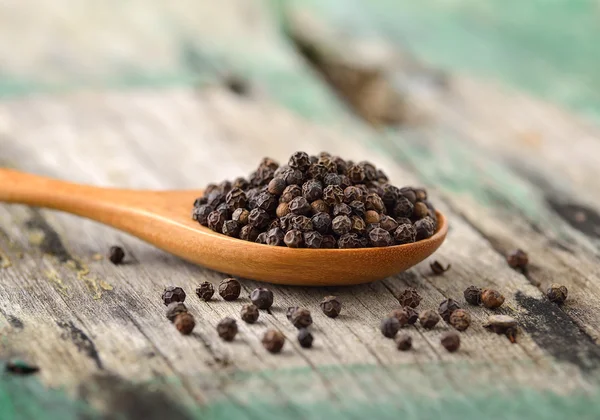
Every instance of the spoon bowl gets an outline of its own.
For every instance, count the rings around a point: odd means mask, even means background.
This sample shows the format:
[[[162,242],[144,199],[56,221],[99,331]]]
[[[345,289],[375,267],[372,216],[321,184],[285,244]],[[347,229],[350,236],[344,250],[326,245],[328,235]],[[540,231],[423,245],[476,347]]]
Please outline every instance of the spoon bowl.
[[[94,220],[127,232],[186,260],[230,275],[273,283],[291,285],[326,286],[360,284],[382,279],[405,270],[420,262],[437,250],[446,237],[448,226],[445,216],[437,211],[438,229],[432,237],[410,244],[377,248],[337,249],[297,249],[264,245],[233,238],[215,232],[190,219],[194,200],[203,194],[201,190],[171,191],[152,191],[103,188],[70,183],[7,169],[0,169],[0,201],[24,204],[61,210]]]

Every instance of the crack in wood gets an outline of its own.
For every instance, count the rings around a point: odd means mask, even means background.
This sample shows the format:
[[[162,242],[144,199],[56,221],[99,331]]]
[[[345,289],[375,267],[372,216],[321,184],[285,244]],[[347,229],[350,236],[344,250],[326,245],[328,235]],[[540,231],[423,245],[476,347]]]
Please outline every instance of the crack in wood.
[[[72,321],[66,322],[59,321],[57,324],[63,331],[61,338],[71,341],[77,348],[81,352],[85,354],[94,361],[98,369],[104,369],[100,356],[93,341],[80,329],[75,326]]]
[[[64,245],[59,235],[50,225],[38,209],[30,209],[31,216],[30,219],[26,221],[25,225],[28,230],[41,232],[43,236],[40,240],[39,247],[42,252],[55,256],[60,262],[64,263],[68,261],[74,261],[75,266],[78,270],[82,269],[81,264],[74,259]]]

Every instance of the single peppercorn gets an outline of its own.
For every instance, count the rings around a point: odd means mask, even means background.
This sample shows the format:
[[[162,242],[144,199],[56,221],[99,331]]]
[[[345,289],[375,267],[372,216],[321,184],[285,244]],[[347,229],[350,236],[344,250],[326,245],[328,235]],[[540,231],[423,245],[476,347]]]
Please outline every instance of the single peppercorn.
[[[176,316],[182,313],[188,312],[188,310],[184,303],[180,302],[172,302],[167,306],[166,315],[167,319],[173,323],[176,317]]]
[[[280,201],[283,202],[288,203],[293,200],[293,199],[302,195],[302,189],[297,185],[288,185],[284,190],[281,196]]]
[[[301,347],[306,348],[311,348],[313,344],[314,338],[312,334],[309,330],[305,328],[301,328],[298,332],[297,338],[299,343]]]
[[[344,203],[340,203],[333,206],[333,217],[342,215],[349,216],[352,214],[352,210],[350,206]]]
[[[321,199],[314,201],[311,204],[311,210],[313,215],[322,212],[328,214],[329,214],[330,208],[328,204],[326,203]]]
[[[397,244],[406,244],[415,242],[417,233],[415,228],[412,224],[407,223],[403,224],[400,224],[394,232],[394,239]]]
[[[365,174],[364,170],[361,166],[357,165],[352,165],[347,169],[347,173],[346,174],[354,184],[360,183],[364,181],[365,179]]]
[[[244,208],[247,202],[247,197],[243,190],[239,188],[232,188],[227,194],[226,199],[226,203],[234,208]]]
[[[342,179],[338,174],[334,173],[326,173],[323,177],[323,183],[325,186],[334,185],[341,186],[342,182]]]
[[[408,311],[404,308],[398,308],[389,313],[389,317],[394,317],[399,321],[400,327],[403,327],[409,324],[409,315]]]
[[[217,206],[216,211],[222,214],[225,220],[229,219],[232,215],[234,210],[234,207],[226,203],[222,203]]]
[[[517,250],[512,251],[507,255],[506,259],[510,267],[514,269],[526,270],[529,262],[529,258],[527,253],[520,249],[515,249]]]
[[[239,296],[241,292],[241,286],[240,282],[233,278],[228,278],[221,281],[218,287],[219,294],[223,299],[227,301],[231,301],[236,300]]]
[[[407,312],[408,316],[408,325],[412,325],[416,323],[419,317],[419,313],[414,308],[408,307],[404,307],[403,310]]]
[[[241,310],[240,316],[243,321],[247,323],[252,324],[256,322],[258,320],[259,316],[259,311],[257,307],[253,304],[244,304]]]
[[[188,312],[183,312],[175,316],[174,323],[176,328],[181,334],[186,335],[191,334],[195,326],[195,320],[193,316]]]
[[[365,199],[365,206],[367,210],[372,210],[376,211],[380,214],[385,208],[385,206],[380,196],[375,193],[369,193]]]
[[[377,247],[385,247],[393,245],[393,240],[389,232],[381,228],[375,228],[369,232],[369,240],[372,246]]]
[[[310,159],[308,154],[304,152],[295,152],[290,158],[288,164],[292,168],[294,168],[303,171],[309,167],[310,163]]]
[[[409,218],[413,216],[414,207],[413,203],[407,198],[403,195],[398,197],[398,198],[394,206],[393,213],[394,217],[405,217]]]
[[[430,267],[434,275],[441,275],[447,271],[452,267],[449,263],[445,268],[440,262],[436,260],[431,263],[430,262]]]
[[[124,251],[121,247],[117,246],[111,246],[109,252],[109,259],[112,263],[116,265],[121,264],[123,260],[125,255]]]
[[[339,238],[338,243],[338,247],[341,249],[359,248],[363,246],[359,237],[356,233],[350,233],[343,235]]]
[[[278,206],[276,210],[276,215],[278,218],[282,218],[288,214],[290,214],[289,204],[284,202],[281,202]]]
[[[290,248],[300,248],[304,246],[304,237],[303,232],[297,229],[292,229],[287,232],[284,237],[284,243]]]
[[[421,202],[418,202],[414,204],[413,215],[416,219],[421,219],[429,215],[429,210],[425,203]]]
[[[255,242],[259,234],[261,233],[260,230],[253,226],[249,225],[244,225],[240,231],[239,238],[246,241]]]
[[[563,304],[567,298],[568,294],[568,289],[563,285],[556,283],[552,283],[546,292],[547,298],[552,302],[559,304]]]
[[[412,338],[410,335],[406,334],[399,334],[395,339],[396,346],[398,350],[403,351],[407,351],[411,349],[412,347]]]
[[[211,300],[215,292],[214,287],[211,282],[205,281],[204,280],[196,289],[196,293],[199,298],[205,301],[207,301]]]
[[[322,310],[325,315],[331,318],[336,318],[340,313],[342,308],[342,304],[340,300],[335,296],[327,296],[320,302],[320,306]]]
[[[173,302],[184,302],[186,297],[185,291],[181,287],[169,286],[164,289],[162,296],[163,302],[166,306]]]
[[[234,188],[239,188],[243,190],[245,190],[249,188],[249,181],[242,177],[238,177],[233,181],[232,186]]]
[[[357,233],[361,235],[365,233],[366,229],[366,225],[363,219],[357,216],[352,216],[350,217],[351,221],[351,232]]]
[[[265,244],[266,246],[267,240],[267,232],[261,232],[257,237],[255,241],[255,243],[261,244]]]
[[[323,191],[323,201],[329,205],[334,205],[343,202],[344,195],[343,191],[340,186],[334,185],[328,185]]]
[[[452,353],[457,351],[460,347],[460,338],[459,334],[453,331],[450,331],[443,334],[440,341],[442,345],[447,351]]]
[[[393,234],[398,227],[399,226],[395,219],[391,217],[386,215],[382,215],[380,218],[379,223],[381,228]]]
[[[249,225],[256,227],[258,229],[266,228],[270,221],[270,218],[267,212],[261,209],[256,208],[251,210],[248,217],[248,221]]]
[[[379,223],[380,219],[380,214],[373,210],[369,210],[365,212],[365,220],[366,224],[370,224]]]
[[[321,248],[323,239],[323,236],[319,233],[315,231],[311,231],[303,233],[305,246],[308,248],[312,248],[316,249]]]
[[[272,213],[277,209],[278,201],[275,195],[273,195],[266,191],[265,191],[261,193],[256,197],[256,208],[263,210],[268,213]]]
[[[238,332],[238,328],[236,320],[230,317],[226,317],[219,322],[216,327],[219,337],[225,341],[233,341]]]
[[[232,220],[228,220],[224,222],[222,229],[222,233],[227,236],[237,238],[239,235],[241,229],[240,225],[236,222]]]
[[[262,343],[266,350],[272,353],[280,353],[285,343],[285,337],[280,331],[272,329],[267,330],[262,339]]]
[[[266,235],[266,243],[267,245],[276,246],[283,246],[284,244],[284,235],[285,235],[282,229],[278,227],[276,227],[269,230]]]
[[[388,338],[394,338],[401,326],[397,318],[392,316],[393,317],[388,317],[383,319],[380,324],[380,330],[383,335]]]
[[[268,309],[272,306],[274,298],[273,292],[269,289],[260,287],[253,290],[250,295],[250,298],[253,304],[257,306],[260,309]]]
[[[353,215],[357,216],[364,219],[365,217],[366,209],[364,203],[360,201],[356,200],[351,202],[350,202],[349,206]]]
[[[465,299],[467,303],[468,303],[475,306],[479,306],[481,303],[481,298],[482,290],[479,288],[475,286],[469,286],[463,293]]]
[[[466,310],[462,309],[456,309],[450,316],[449,321],[450,325],[459,331],[463,331],[467,329],[470,325],[471,321],[471,316]]]
[[[363,194],[362,190],[354,186],[350,186],[344,189],[344,202],[349,203],[350,203],[355,201],[362,202],[363,198]]]
[[[204,226],[208,226],[208,215],[213,211],[212,207],[206,204],[207,205],[202,205],[198,207],[194,207],[192,214],[192,219],[197,221],[199,223]]]
[[[312,208],[306,198],[301,196],[293,199],[289,204],[289,208],[290,212],[296,215],[303,215],[305,216],[311,213]]]
[[[268,186],[267,191],[271,194],[278,196],[279,196],[283,193],[287,186],[286,180],[281,177],[275,177],[269,182]]]
[[[485,289],[482,291],[481,298],[482,304],[489,309],[494,309],[500,307],[504,303],[505,299],[503,295],[499,292],[493,289]]]
[[[321,248],[326,249],[332,249],[337,247],[337,242],[336,238],[332,235],[325,235],[323,236],[322,237]]]
[[[308,170],[308,173],[311,178],[319,181],[324,179],[324,177],[327,173],[327,169],[323,164],[316,163],[312,164],[311,164]]]
[[[455,300],[451,299],[446,299],[440,303],[438,311],[440,316],[445,320],[443,321],[449,322],[450,316],[455,310],[460,309],[460,305]]]
[[[311,219],[305,216],[299,215],[301,216],[293,216],[291,219],[291,224],[294,229],[297,229],[303,232],[313,231],[313,227]]]
[[[416,239],[419,240],[427,239],[433,235],[435,230],[435,226],[433,220],[429,217],[425,217],[425,218],[418,220],[413,224],[416,230]]]
[[[328,232],[331,225],[331,218],[329,214],[323,212],[319,212],[312,216],[311,220],[314,230],[320,233],[324,234]]]
[[[399,294],[397,298],[400,304],[405,307],[409,307],[414,308],[418,307],[422,299],[421,295],[420,295],[416,289],[412,288],[407,288]]]
[[[419,315],[419,321],[422,327],[426,329],[433,329],[438,323],[441,317],[434,311],[429,309],[422,311]]]
[[[318,181],[313,179],[308,181],[303,184],[302,189],[303,196],[308,202],[312,202],[318,200],[322,197],[323,191],[323,185]]]
[[[351,219],[347,216],[342,215],[334,218],[331,224],[331,228],[333,232],[341,236],[349,233],[352,227],[352,223]]]
[[[217,211],[213,211],[208,215],[207,219],[208,227],[214,231],[220,233],[222,230],[223,225],[226,219],[226,218],[221,212]]]
[[[242,227],[248,224],[248,217],[250,212],[246,209],[242,208],[238,208],[233,212],[232,216],[232,220],[238,223],[239,226]]]
[[[291,322],[297,329],[305,328],[309,327],[313,322],[311,314],[309,310],[304,308],[299,308],[294,311],[290,317]]]

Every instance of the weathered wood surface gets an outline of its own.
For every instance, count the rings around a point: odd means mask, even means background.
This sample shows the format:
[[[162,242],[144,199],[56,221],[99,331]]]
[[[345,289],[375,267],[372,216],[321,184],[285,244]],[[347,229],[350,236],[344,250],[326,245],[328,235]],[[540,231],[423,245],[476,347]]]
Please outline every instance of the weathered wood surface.
[[[219,341],[214,327],[223,316],[237,316],[245,299],[232,303],[215,300],[205,304],[193,295],[194,286],[205,279],[216,283],[224,276],[181,261],[119,232],[69,215],[0,204],[0,266],[0,355],[25,357],[43,368],[35,378],[0,377],[0,418],[112,418],[199,418],[260,419],[349,418],[516,417],[559,418],[567,413],[597,419],[599,350],[598,229],[597,167],[598,127],[532,98],[462,75],[446,75],[446,83],[436,85],[437,73],[405,60],[380,60],[381,74],[398,82],[401,96],[421,117],[396,130],[374,130],[348,111],[335,93],[279,33],[266,3],[230,2],[222,9],[204,4],[195,7],[205,13],[184,19],[186,9],[164,12],[189,24],[199,45],[218,32],[232,60],[221,69],[208,53],[193,80],[216,80],[222,71],[245,69],[252,85],[250,97],[216,86],[69,93],[8,99],[0,102],[0,165],[96,185],[159,189],[190,188],[248,173],[265,154],[280,160],[299,148],[313,152],[326,150],[352,158],[368,157],[386,170],[396,184],[426,184],[452,224],[447,242],[433,257],[454,267],[442,277],[432,277],[427,261],[404,274],[369,285],[334,289],[275,287],[276,307],[253,327],[240,323],[240,338],[230,344]],[[430,332],[411,327],[416,350],[403,354],[378,332],[378,323],[396,304],[394,294],[411,285],[425,296],[421,308],[435,308],[445,296],[462,300],[462,289],[471,284],[496,287],[507,296],[504,312],[517,317],[523,328],[516,345],[480,326],[491,311],[473,308],[474,325],[463,336],[463,347],[457,354],[447,354],[437,343],[445,324]],[[306,42],[335,56],[351,34],[357,42],[366,31],[337,31],[334,19],[317,7],[297,2],[279,11],[289,34],[298,39],[308,22],[318,25]],[[195,335],[183,338],[165,318],[160,295],[165,284],[180,284],[189,294],[186,302],[199,321]],[[285,307],[301,305],[313,310],[316,348],[303,351],[294,341],[295,330],[285,318]],[[270,355],[263,350],[259,339],[268,325],[281,329],[289,340],[282,355]],[[518,246],[531,254],[532,266],[527,277],[508,268],[502,254]],[[539,290],[556,280],[569,286],[571,300],[561,309],[546,301]],[[344,316],[332,321],[317,310],[320,298],[334,292],[344,301]],[[118,267],[96,256],[115,244],[125,246],[129,263]],[[370,45],[395,57],[405,51],[391,38],[369,36]],[[352,50],[355,62],[368,63],[371,48]],[[244,296],[259,283],[244,280]],[[316,37],[323,26],[332,28],[325,37]],[[147,33],[137,41],[154,45]],[[249,12],[257,24],[244,26]],[[84,11],[70,19],[91,19]],[[218,21],[225,26],[190,25]],[[243,39],[260,33],[258,43]],[[243,59],[233,57],[246,46]]]

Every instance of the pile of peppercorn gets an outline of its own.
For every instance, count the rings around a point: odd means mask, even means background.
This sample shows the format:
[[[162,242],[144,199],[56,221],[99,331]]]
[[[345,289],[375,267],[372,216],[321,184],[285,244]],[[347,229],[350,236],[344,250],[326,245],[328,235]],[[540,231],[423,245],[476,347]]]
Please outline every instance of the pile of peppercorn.
[[[409,187],[399,188],[390,184],[385,173],[368,162],[355,163],[324,152],[317,156],[310,156],[304,152],[296,152],[291,156],[287,165],[281,166],[271,159],[265,158],[250,176],[207,186],[204,195],[194,202],[193,219],[215,231],[228,236],[262,244],[295,248],[344,248],[379,247],[406,244],[431,237],[438,227],[435,210],[428,200],[426,190]]]

